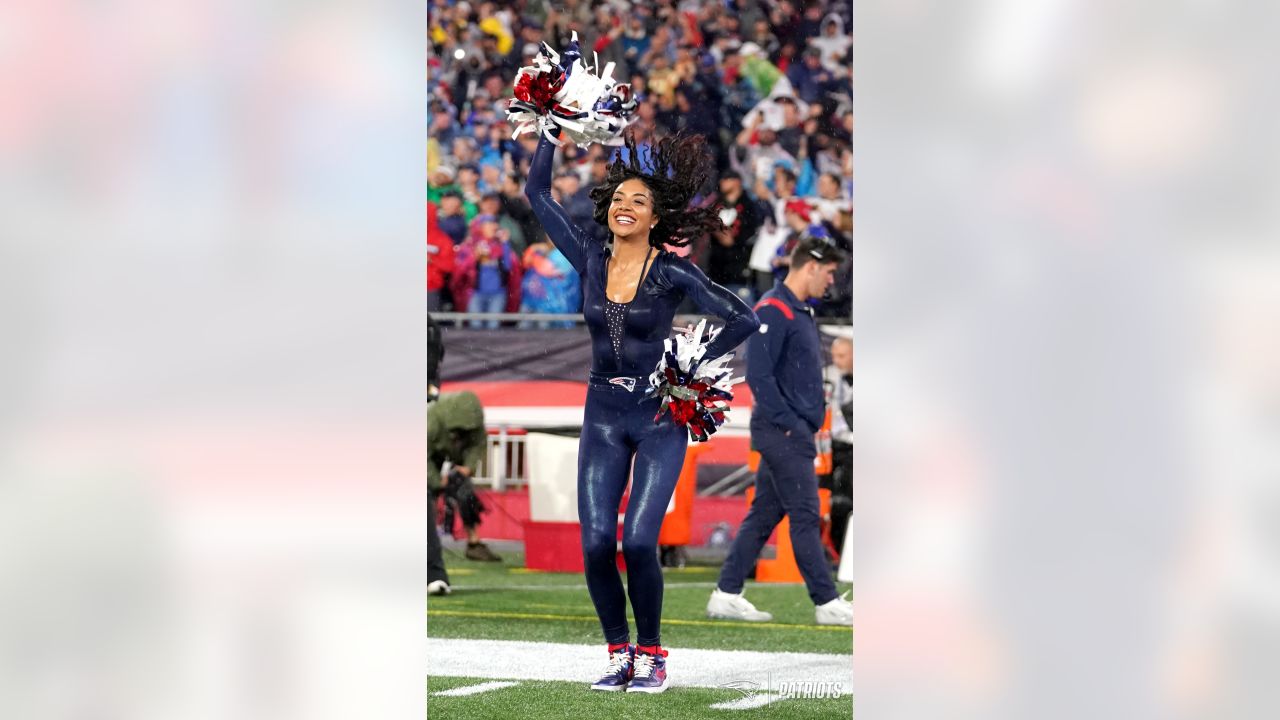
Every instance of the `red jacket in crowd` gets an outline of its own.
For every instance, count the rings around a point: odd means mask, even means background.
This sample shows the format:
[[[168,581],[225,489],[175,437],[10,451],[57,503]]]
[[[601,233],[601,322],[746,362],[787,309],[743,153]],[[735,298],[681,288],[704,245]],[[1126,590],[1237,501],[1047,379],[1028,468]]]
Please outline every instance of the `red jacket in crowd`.
[[[451,238],[439,228],[437,221],[437,206],[433,203],[427,202],[427,239],[428,243],[427,278],[427,290],[432,291],[438,291],[444,288],[448,279],[454,268],[454,246]]]

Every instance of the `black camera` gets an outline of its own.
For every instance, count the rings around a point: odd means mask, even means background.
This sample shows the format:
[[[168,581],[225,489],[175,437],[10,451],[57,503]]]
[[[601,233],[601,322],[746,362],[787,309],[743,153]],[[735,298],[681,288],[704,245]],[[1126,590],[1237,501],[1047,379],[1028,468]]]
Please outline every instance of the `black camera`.
[[[464,527],[474,527],[480,524],[482,514],[488,510],[476,494],[471,478],[451,466],[446,474],[447,483],[442,489],[444,500],[444,508],[442,516],[442,528],[447,535],[452,532],[455,516],[462,518]]]

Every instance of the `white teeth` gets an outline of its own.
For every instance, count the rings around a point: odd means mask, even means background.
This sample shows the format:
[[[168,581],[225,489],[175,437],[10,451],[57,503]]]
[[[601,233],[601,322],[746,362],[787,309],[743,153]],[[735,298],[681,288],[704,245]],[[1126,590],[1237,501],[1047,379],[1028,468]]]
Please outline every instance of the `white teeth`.
[[[620,224],[634,224],[635,220],[631,218],[619,216],[614,219]]]

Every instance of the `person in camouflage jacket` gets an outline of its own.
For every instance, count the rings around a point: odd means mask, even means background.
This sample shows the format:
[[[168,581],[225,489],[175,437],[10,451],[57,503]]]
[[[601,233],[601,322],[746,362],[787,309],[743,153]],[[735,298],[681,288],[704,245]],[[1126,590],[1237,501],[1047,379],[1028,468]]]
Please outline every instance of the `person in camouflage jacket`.
[[[471,392],[443,393],[428,406],[428,478],[433,502],[442,494],[445,498],[445,531],[451,530],[453,512],[460,514],[468,538],[466,558],[483,561],[501,561],[499,557],[480,541],[476,530],[484,507],[475,493],[470,480],[484,458],[486,447],[486,433],[482,406],[477,396]],[[447,461],[450,468],[447,474],[441,472]]]

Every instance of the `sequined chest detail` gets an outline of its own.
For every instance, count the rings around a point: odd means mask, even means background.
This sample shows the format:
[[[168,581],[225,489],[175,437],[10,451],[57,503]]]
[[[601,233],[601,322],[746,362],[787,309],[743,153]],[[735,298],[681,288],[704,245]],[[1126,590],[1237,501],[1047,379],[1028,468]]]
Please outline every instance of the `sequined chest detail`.
[[[615,356],[620,360],[622,356],[621,351],[627,306],[607,299],[604,308],[604,314]]]
[[[622,347],[627,313],[630,303],[618,303],[608,299],[606,294],[604,306],[604,316],[615,357],[620,366],[622,363]],[[641,268],[639,281],[632,302],[638,297],[642,289],[653,253],[651,248],[646,254],[645,260]],[[604,277],[607,286],[608,271],[606,266]]]

